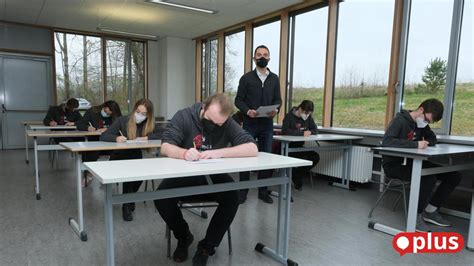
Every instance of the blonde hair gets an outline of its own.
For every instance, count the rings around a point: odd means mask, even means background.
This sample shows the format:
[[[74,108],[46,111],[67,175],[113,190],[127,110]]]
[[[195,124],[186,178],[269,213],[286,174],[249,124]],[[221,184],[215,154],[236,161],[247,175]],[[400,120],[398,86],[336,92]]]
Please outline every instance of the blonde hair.
[[[132,140],[137,138],[138,137],[144,137],[153,132],[155,128],[155,121],[154,117],[153,104],[150,100],[143,98],[135,103],[133,111],[129,116],[127,127],[127,131],[128,139]],[[142,105],[146,108],[147,112],[147,117],[146,124],[142,129],[140,136],[136,136],[137,128],[137,126],[135,118],[135,113],[140,105]]]
[[[233,106],[229,98],[226,94],[220,93],[212,95],[206,98],[202,103],[204,106],[204,112],[205,110],[206,112],[210,105],[214,103],[218,103],[221,108],[220,113],[220,114],[225,116],[227,117],[231,115],[233,111]]]

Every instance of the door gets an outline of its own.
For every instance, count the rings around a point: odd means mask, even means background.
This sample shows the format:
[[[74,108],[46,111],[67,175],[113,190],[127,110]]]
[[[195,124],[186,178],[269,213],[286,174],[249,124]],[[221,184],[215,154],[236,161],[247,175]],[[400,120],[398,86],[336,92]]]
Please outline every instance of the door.
[[[21,121],[41,120],[43,119],[51,103],[51,75],[50,58],[46,57],[8,55],[0,55],[0,91],[0,96],[2,107],[2,115],[1,119],[2,127],[1,135],[2,143],[2,149],[10,149],[21,148],[25,146],[24,131]]]

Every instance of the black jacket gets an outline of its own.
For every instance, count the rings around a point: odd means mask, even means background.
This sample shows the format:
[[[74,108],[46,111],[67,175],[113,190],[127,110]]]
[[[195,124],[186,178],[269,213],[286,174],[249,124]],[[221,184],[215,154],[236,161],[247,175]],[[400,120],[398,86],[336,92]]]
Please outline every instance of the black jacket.
[[[115,120],[112,124],[106,131],[101,134],[100,141],[115,142],[117,137],[121,135],[121,133],[128,138],[127,127],[129,116],[122,116]],[[162,134],[164,130],[161,126],[155,125],[154,131],[148,135],[148,139],[160,139]],[[144,124],[145,126],[147,119],[141,123],[137,125],[137,129],[136,136],[139,137],[145,137],[141,135]]]
[[[83,131],[87,131],[90,124],[96,129],[105,128],[103,127],[108,128],[112,123],[113,122],[111,117],[102,117],[101,113],[100,112],[96,112],[90,109],[86,111],[84,115],[80,121],[76,123],[77,129]]]
[[[298,109],[294,106],[286,115],[284,118],[282,128],[282,135],[303,136],[305,131],[310,130],[312,135],[318,134],[318,129],[316,124],[312,116],[309,116],[306,121],[299,117],[293,113]],[[303,146],[304,142],[298,142],[296,143],[291,143],[290,146]]]
[[[67,121],[72,122],[78,122],[82,117],[79,111],[75,111],[71,112],[66,109],[64,104],[57,106],[51,106],[48,111],[46,116],[43,121],[44,126],[49,126],[49,122],[54,121],[58,123],[58,125],[62,125],[66,124]]]
[[[203,128],[200,115],[202,107],[202,103],[197,103],[192,106],[179,111],[174,115],[164,133],[163,132],[162,142],[171,144],[183,148],[188,149],[195,146],[199,151],[224,148],[229,146],[236,146],[247,143],[255,143],[255,140],[245,131],[231,118],[227,119],[225,123],[218,129],[216,129],[211,132],[207,132]]]
[[[424,140],[429,142],[429,146],[434,146],[438,142],[435,134],[428,125],[424,128],[418,128],[416,123],[410,115],[410,111],[402,110],[390,123],[383,137],[382,146],[385,147],[412,148],[418,148],[418,141]],[[387,168],[399,167],[403,163],[403,158],[388,156],[383,156],[383,163],[384,169]]]
[[[281,105],[282,101],[280,93],[279,79],[277,75],[270,71],[268,76],[263,84],[257,74],[256,69],[243,75],[240,79],[237,94],[235,98],[235,106],[246,116],[249,109],[257,110],[259,106],[277,105]]]

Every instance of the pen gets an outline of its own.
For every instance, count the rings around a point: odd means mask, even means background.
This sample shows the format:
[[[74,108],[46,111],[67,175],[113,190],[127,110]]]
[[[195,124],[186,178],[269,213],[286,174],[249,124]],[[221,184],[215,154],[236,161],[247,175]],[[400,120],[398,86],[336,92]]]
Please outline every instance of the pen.
[[[193,140],[193,145],[194,149],[196,149],[196,145],[194,141]]]
[[[121,130],[119,130],[120,135],[123,136],[124,136]]]
[[[92,127],[94,126],[90,123],[92,122],[89,122],[90,127]]]

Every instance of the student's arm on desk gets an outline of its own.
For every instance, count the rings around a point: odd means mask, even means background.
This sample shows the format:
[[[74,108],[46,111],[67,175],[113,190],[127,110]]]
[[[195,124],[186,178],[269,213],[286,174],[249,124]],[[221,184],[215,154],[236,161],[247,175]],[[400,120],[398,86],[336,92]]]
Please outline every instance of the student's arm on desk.
[[[237,146],[219,149],[213,150],[209,150],[202,152],[201,153],[200,159],[212,159],[222,158],[245,157],[253,157],[257,156],[258,152],[258,150],[257,146],[253,143],[246,143]]]

